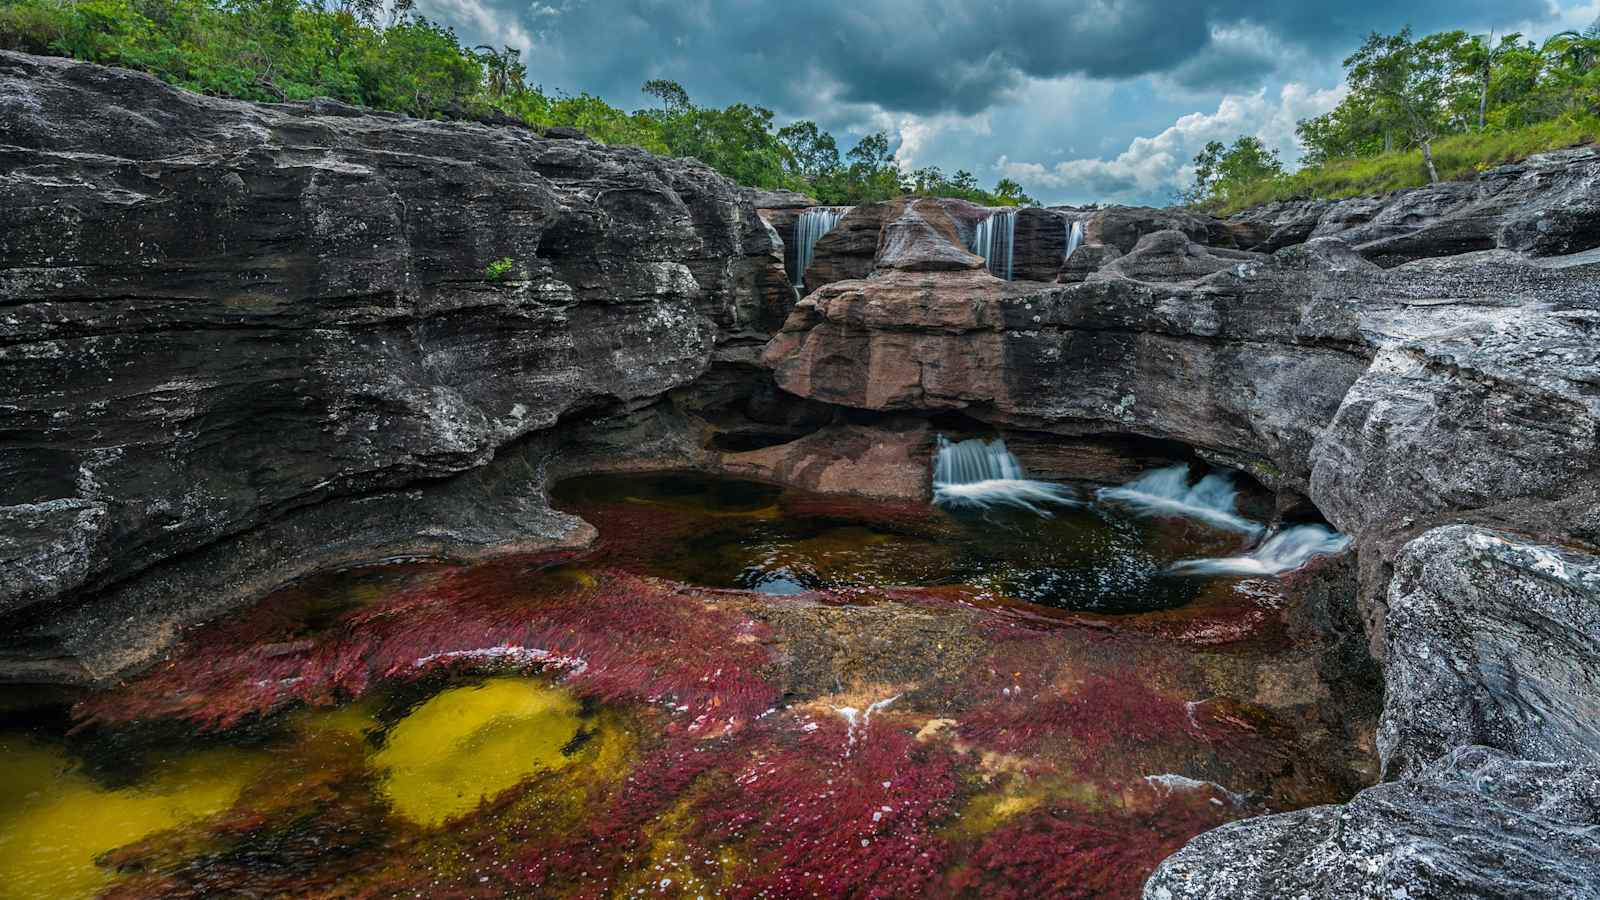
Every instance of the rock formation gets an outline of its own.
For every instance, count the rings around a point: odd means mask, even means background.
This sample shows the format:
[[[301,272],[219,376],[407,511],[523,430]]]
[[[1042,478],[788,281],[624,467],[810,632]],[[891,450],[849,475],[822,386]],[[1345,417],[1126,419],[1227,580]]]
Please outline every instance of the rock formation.
[[[904,199],[856,208],[819,242],[798,305],[784,265],[784,229],[808,199],[743,191],[703,166],[558,135],[367,113],[324,101],[266,106],[197,97],[129,72],[0,52],[0,368],[8,388],[0,413],[0,677],[57,681],[99,681],[147,661],[177,630],[314,569],[396,555],[472,556],[583,543],[592,532],[545,502],[546,480],[590,467],[694,466],[873,496],[920,497],[932,416],[1007,431],[1054,476],[1125,473],[1094,440],[1172,442],[1255,477],[1288,509],[1315,509],[1357,541],[1360,618],[1389,683],[1378,743],[1386,780],[1346,804],[1239,822],[1196,838],[1150,879],[1147,897],[1595,895],[1600,826],[1600,452],[1600,149],[1573,149],[1392,197],[1278,204],[1223,221],[1174,210],[1023,211],[1018,219],[1014,282],[994,278],[966,248],[986,211],[966,202]],[[1083,219],[1085,245],[1062,261],[1069,217]]]
[[[0,53],[0,304],[0,363],[7,388],[0,429],[0,612],[47,620],[58,602],[108,590],[82,621],[24,648],[19,675],[81,664],[105,622],[156,618],[188,596],[246,595],[313,568],[382,553],[479,553],[491,546],[569,540],[574,523],[549,512],[517,459],[557,423],[599,409],[636,408],[722,365],[748,362],[792,301],[775,240],[736,187],[706,167],[573,139],[542,139],[527,131],[369,114],[328,102],[268,106],[197,97],[128,71]],[[148,646],[90,665],[97,676],[148,655]]]
[[[1600,257],[1592,212],[1600,197],[1600,151],[1577,149],[1486,172],[1480,181],[1336,203],[1285,204],[1222,222],[1171,211],[1103,210],[1087,218],[1086,243],[1063,267],[1058,285],[1001,281],[982,271],[930,274],[888,271],[816,287],[765,351],[780,388],[815,400],[884,412],[956,412],[1001,428],[1069,436],[1128,434],[1188,443],[1204,457],[1251,473],[1280,494],[1280,509],[1309,503],[1359,542],[1360,608],[1373,654],[1386,662],[1389,687],[1379,740],[1387,780],[1347,804],[1237,823],[1200,837],[1162,866],[1147,888],[1147,897],[1378,896],[1397,889],[1428,896],[1590,896],[1596,884],[1600,669],[1597,440],[1600,436],[1600,363],[1591,338],[1600,314]]]

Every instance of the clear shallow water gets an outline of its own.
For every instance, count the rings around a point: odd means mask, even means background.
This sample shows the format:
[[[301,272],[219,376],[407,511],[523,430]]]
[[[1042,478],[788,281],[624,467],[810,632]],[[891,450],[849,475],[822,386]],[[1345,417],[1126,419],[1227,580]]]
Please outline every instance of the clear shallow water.
[[[1176,560],[1238,555],[1242,536],[1187,520],[1147,519],[1109,509],[1061,509],[1053,519],[823,497],[744,482],[658,474],[577,479],[559,486],[555,499],[599,527],[600,546],[576,558],[526,557],[468,566],[409,564],[332,573],[289,586],[241,615],[192,631],[168,661],[117,689],[62,698],[28,687],[0,690],[0,897],[375,896],[1136,896],[1145,873],[1192,834],[1242,816],[1343,799],[1370,777],[1361,729],[1327,709],[1316,641],[1287,623],[1294,581],[1163,575]],[[1075,612],[1027,616],[1021,601],[1040,601]]]
[[[552,496],[557,505],[596,523],[605,537],[599,558],[628,569],[694,584],[785,594],[807,590],[895,586],[972,585],[1000,597],[1071,610],[1119,613],[1173,608],[1191,602],[1207,580],[1167,571],[1174,563],[1199,556],[1231,555],[1246,546],[1240,535],[1181,517],[1154,519],[1125,513],[1114,507],[1056,506],[1048,518],[1017,508],[969,509],[820,497],[757,483],[674,474],[581,477],[559,485]]]

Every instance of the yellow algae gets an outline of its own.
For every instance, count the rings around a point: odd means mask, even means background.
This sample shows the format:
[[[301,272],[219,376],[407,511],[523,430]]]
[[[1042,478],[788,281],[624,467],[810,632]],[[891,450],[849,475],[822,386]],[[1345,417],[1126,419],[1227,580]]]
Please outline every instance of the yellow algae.
[[[0,898],[73,898],[94,896],[110,883],[115,874],[96,866],[95,859],[104,853],[181,824],[223,812],[233,805],[246,784],[259,775],[267,763],[263,754],[231,749],[210,750],[184,755],[163,766],[148,780],[126,788],[108,790],[76,770],[61,748],[9,738],[0,742],[0,755],[7,763],[0,771]]]
[[[692,790],[647,826],[644,835],[649,844],[642,857],[635,860],[634,868],[624,875],[613,896],[628,897],[665,894],[669,896],[710,898],[723,896],[737,875],[743,871],[744,863],[734,849],[729,847],[716,848],[714,857],[709,850],[697,848],[682,836],[690,829],[695,808],[700,801],[698,794]],[[718,879],[711,882],[707,876]]]
[[[373,766],[383,772],[383,792],[397,813],[419,824],[434,826],[477,807],[483,799],[492,798],[539,771],[564,768],[572,759],[561,751],[580,731],[579,704],[568,692],[529,679],[505,677],[443,691],[415,709],[389,731],[384,748],[373,756]]]
[[[337,735],[363,739],[368,732],[377,730],[380,726],[376,714],[381,700],[374,694],[352,703],[332,708],[303,710],[299,715],[299,727],[302,734],[311,738]]]
[[[1005,790],[979,793],[971,798],[965,805],[960,815],[949,825],[948,836],[957,838],[978,837],[988,834],[1013,817],[1038,807],[1044,802],[1046,795],[1043,790],[1036,789],[1025,791]]]

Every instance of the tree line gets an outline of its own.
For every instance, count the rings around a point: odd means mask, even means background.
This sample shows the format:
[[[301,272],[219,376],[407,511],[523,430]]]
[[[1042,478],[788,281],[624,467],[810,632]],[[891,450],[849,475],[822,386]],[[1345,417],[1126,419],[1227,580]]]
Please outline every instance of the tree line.
[[[1261,200],[1317,195],[1319,188],[1338,192],[1340,179],[1359,183],[1361,177],[1408,180],[1385,167],[1418,165],[1409,181],[1462,177],[1497,161],[1600,137],[1600,23],[1583,30],[1562,32],[1537,45],[1520,34],[1474,35],[1458,30],[1415,37],[1409,27],[1389,36],[1374,32],[1344,62],[1348,93],[1334,110],[1298,123],[1297,136],[1303,152],[1301,171],[1287,174],[1277,154],[1253,136],[1242,136],[1229,145],[1213,140],[1195,159],[1195,184],[1181,199],[1195,205],[1228,211]],[[1448,141],[1452,156],[1442,166],[1435,148]],[[1386,159],[1386,164],[1359,163]]]
[[[176,85],[210,95],[269,102],[324,98],[426,118],[514,121],[536,128],[572,127],[603,143],[635,145],[663,155],[697,158],[743,186],[801,191],[828,205],[860,204],[908,194],[962,197],[986,205],[1034,204],[1017,183],[1005,178],[986,191],[969,171],[947,175],[935,166],[903,172],[884,133],[870,134],[842,154],[833,135],[807,120],[777,128],[772,110],[740,102],[721,109],[694,104],[681,84],[657,79],[642,87],[656,105],[629,112],[588,93],[569,94],[529,83],[519,48],[463,45],[452,29],[418,16],[409,0],[386,3],[381,0],[0,0],[0,48],[62,56],[145,71]]]

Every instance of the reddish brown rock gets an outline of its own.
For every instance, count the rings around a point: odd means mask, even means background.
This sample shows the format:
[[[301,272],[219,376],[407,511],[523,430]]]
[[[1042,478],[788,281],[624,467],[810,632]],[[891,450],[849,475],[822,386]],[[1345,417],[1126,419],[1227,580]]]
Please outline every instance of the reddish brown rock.
[[[781,333],[768,345],[763,361],[773,367],[778,385],[793,394],[838,404],[878,410],[959,409],[973,402],[990,403],[997,389],[1003,390],[1003,348],[1000,339],[999,304],[1004,298],[1026,293],[1028,288],[998,279],[982,269],[942,273],[888,272],[869,280],[854,280],[825,285],[800,302]]]
[[[918,200],[906,205],[899,217],[884,226],[875,264],[877,270],[895,269],[905,271],[925,272],[982,269],[985,264],[983,258],[969,251],[962,238],[960,226],[945,205],[938,201]]]
[[[804,284],[813,288],[834,282],[866,277],[872,273],[884,226],[899,217],[912,200],[904,198],[897,200],[854,207],[829,233],[818,240],[811,265],[806,270]]]
[[[723,454],[713,465],[727,475],[780,483],[818,492],[926,502],[930,495],[929,478],[933,438],[932,426],[920,418],[879,426],[832,426],[793,442],[748,452]]]

